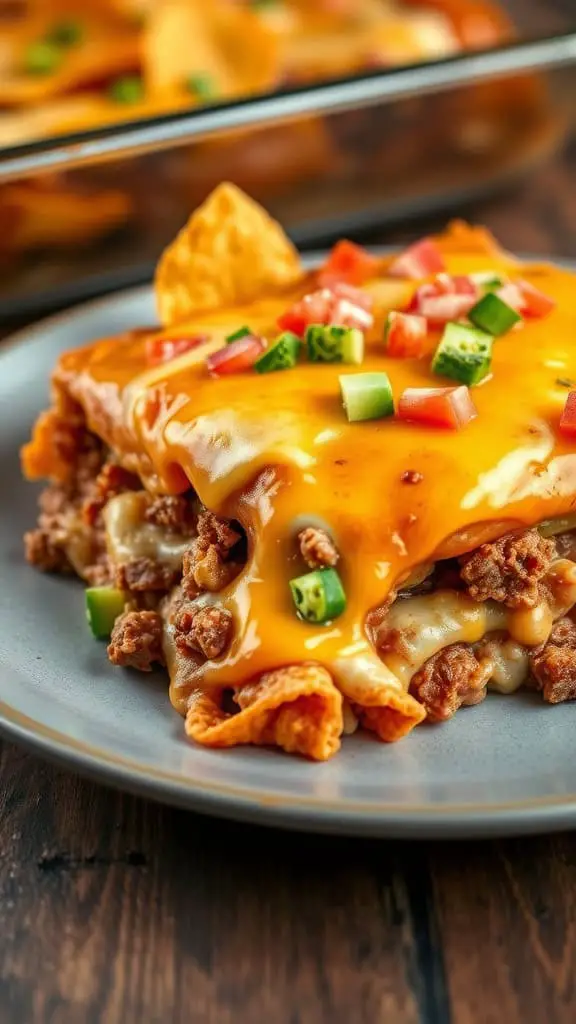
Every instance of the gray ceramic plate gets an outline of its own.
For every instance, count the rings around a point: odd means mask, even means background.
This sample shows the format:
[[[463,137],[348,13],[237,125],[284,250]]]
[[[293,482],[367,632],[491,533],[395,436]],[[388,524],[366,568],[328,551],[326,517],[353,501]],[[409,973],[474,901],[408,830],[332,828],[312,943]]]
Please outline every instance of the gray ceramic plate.
[[[72,581],[40,575],[23,564],[21,532],[34,521],[36,490],[21,481],[17,454],[38,411],[47,403],[49,372],[60,350],[155,319],[150,289],[139,289],[93,303],[24,332],[2,347],[0,357],[0,579],[0,729],[4,735],[101,781],[197,810],[261,823],[362,835],[430,837],[469,836],[542,831],[576,825],[576,760],[573,755],[576,726],[576,705],[546,706],[535,696],[491,697],[478,707],[464,710],[445,726],[423,726],[402,743],[387,747],[366,736],[347,739],[340,754],[328,764],[316,765],[272,751],[243,748],[221,752],[195,747],[185,741],[181,718],[170,708],[164,676],[151,677],[114,670],[107,662],[104,647],[94,642],[85,626],[82,587]]]

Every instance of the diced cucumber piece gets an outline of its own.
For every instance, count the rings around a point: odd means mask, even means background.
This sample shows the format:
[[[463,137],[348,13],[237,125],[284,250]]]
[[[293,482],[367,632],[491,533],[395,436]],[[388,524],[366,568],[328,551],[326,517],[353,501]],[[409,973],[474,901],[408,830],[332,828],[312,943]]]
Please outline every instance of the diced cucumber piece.
[[[394,415],[394,402],[391,384],[388,375],[383,372],[368,372],[340,376],[339,380],[344,406],[349,422],[357,422],[382,418]]]
[[[85,592],[87,621],[94,636],[99,639],[109,638],[116,618],[124,611],[127,595],[122,590],[109,586],[87,588]]]
[[[522,320],[520,314],[493,292],[488,292],[468,313],[469,320],[477,327],[493,336],[498,337],[510,331],[513,326]]]
[[[315,362],[341,362],[353,364],[361,364],[364,354],[364,335],[359,329],[347,327],[330,325],[312,325],[307,328],[305,337],[309,361]]]
[[[300,338],[291,332],[287,331],[281,334],[255,363],[253,368],[259,373],[266,373],[293,368],[297,361],[301,343]]]
[[[294,579],[289,582],[293,600],[296,608],[300,616],[309,622],[322,623],[331,621],[340,615],[346,608],[346,596],[339,576],[336,570],[332,568],[323,568]]]
[[[469,386],[479,383],[489,373],[494,339],[490,334],[476,328],[450,323],[446,326],[441,340],[436,350],[431,366],[433,372],[438,375],[447,377]]]

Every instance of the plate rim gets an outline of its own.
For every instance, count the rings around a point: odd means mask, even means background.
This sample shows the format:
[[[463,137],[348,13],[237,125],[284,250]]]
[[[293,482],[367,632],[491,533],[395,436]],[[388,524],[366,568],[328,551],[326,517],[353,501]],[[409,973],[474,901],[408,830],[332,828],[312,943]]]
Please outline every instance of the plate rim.
[[[450,839],[491,837],[555,831],[576,826],[576,792],[501,803],[452,804],[449,809],[432,807],[428,804],[370,804],[370,808],[348,800],[307,799],[286,794],[261,797],[244,789],[222,784],[188,782],[169,772],[152,770],[132,758],[115,757],[104,749],[83,743],[16,710],[4,701],[0,701],[0,736],[46,759],[98,782],[139,796],[221,818],[300,831],[384,838]],[[92,315],[111,304],[150,296],[152,284],[122,290],[82,303],[18,330],[0,343],[0,361],[20,345],[40,340],[45,331],[86,315]],[[527,261],[549,262],[572,269],[576,269],[576,260],[539,255],[520,256]],[[303,265],[311,265],[324,255],[320,251],[304,254]],[[391,247],[369,247],[376,253],[385,254]]]

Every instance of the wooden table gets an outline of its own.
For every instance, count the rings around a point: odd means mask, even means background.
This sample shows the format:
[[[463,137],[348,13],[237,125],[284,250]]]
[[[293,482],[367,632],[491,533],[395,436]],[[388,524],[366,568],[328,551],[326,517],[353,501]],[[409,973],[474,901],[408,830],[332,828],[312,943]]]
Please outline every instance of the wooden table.
[[[293,835],[219,822],[112,792],[54,768],[5,744],[0,762],[0,1024],[362,1024],[572,1024],[576,1019],[576,835],[486,843],[416,844],[344,840]],[[575,144],[515,193],[475,209],[472,217],[493,227],[508,245],[527,250],[576,256],[576,148]]]

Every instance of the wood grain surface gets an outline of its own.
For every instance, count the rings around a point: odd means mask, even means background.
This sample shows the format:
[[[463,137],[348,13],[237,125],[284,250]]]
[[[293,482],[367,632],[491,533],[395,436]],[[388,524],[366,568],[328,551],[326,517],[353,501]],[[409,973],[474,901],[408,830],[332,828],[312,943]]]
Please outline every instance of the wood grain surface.
[[[576,835],[493,843],[401,844],[292,835],[219,822],[121,795],[58,770],[6,744],[0,757],[0,1024],[364,1024],[573,1024],[576,1017]],[[574,143],[523,187],[471,212],[474,219],[488,223],[510,247],[576,256],[576,147]]]

